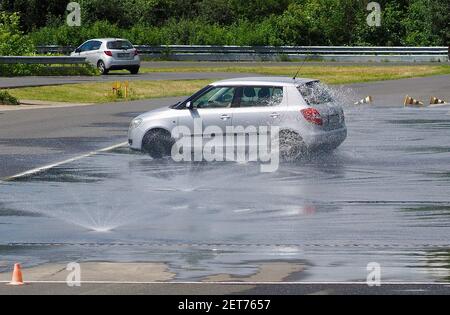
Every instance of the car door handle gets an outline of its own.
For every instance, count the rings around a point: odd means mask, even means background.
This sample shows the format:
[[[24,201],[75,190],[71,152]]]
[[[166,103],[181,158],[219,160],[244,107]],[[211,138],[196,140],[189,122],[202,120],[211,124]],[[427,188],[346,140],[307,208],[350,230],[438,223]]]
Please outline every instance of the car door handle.
[[[221,116],[221,120],[225,120],[224,121],[231,119],[231,116],[226,114],[225,114]]]
[[[280,116],[280,114],[278,113],[273,113],[269,116],[272,118],[279,118]]]

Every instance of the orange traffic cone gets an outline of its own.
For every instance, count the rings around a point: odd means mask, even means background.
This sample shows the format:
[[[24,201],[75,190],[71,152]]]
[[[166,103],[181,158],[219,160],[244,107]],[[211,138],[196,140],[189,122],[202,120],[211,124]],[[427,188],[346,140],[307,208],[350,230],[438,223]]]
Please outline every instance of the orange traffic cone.
[[[432,97],[430,100],[430,105],[446,105],[449,104],[445,101],[436,97]]]
[[[11,283],[10,281],[9,285],[18,286],[24,285],[22,273],[20,264],[15,264],[12,278]]]
[[[373,103],[374,99],[372,96],[367,96],[367,97],[353,104],[356,105],[360,105],[369,104]]]
[[[421,101],[415,99],[407,95],[404,100],[404,106],[406,107],[410,106],[417,107],[423,107],[424,105],[425,104]]]

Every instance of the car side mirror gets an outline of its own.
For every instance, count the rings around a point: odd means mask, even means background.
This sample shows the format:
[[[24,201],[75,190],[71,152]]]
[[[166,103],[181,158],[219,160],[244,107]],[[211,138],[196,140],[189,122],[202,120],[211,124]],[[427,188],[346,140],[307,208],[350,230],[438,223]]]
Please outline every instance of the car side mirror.
[[[81,53],[81,49],[79,48],[78,47],[75,51],[75,53]]]
[[[186,103],[186,109],[191,110],[193,109],[193,105],[191,101],[190,101]]]

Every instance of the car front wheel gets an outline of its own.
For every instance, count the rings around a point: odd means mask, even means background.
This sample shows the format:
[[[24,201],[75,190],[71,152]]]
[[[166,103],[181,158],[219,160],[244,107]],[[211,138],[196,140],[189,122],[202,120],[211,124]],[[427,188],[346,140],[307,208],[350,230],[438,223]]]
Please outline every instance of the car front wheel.
[[[142,150],[150,155],[153,159],[159,159],[170,156],[172,151],[172,148],[175,142],[171,135],[168,131],[162,130],[154,130],[149,132],[144,136],[142,144]]]

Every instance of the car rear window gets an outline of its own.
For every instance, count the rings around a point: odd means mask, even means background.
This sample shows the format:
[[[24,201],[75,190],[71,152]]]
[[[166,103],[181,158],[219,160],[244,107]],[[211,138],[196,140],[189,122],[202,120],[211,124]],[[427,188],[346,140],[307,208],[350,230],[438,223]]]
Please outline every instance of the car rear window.
[[[309,105],[316,105],[328,103],[333,102],[333,98],[329,91],[328,87],[323,84],[319,82],[312,82],[299,86],[298,89],[305,100]]]
[[[111,41],[107,43],[107,47],[108,49],[117,50],[125,50],[132,49],[133,47],[133,45],[128,41],[116,40],[118,41]]]

